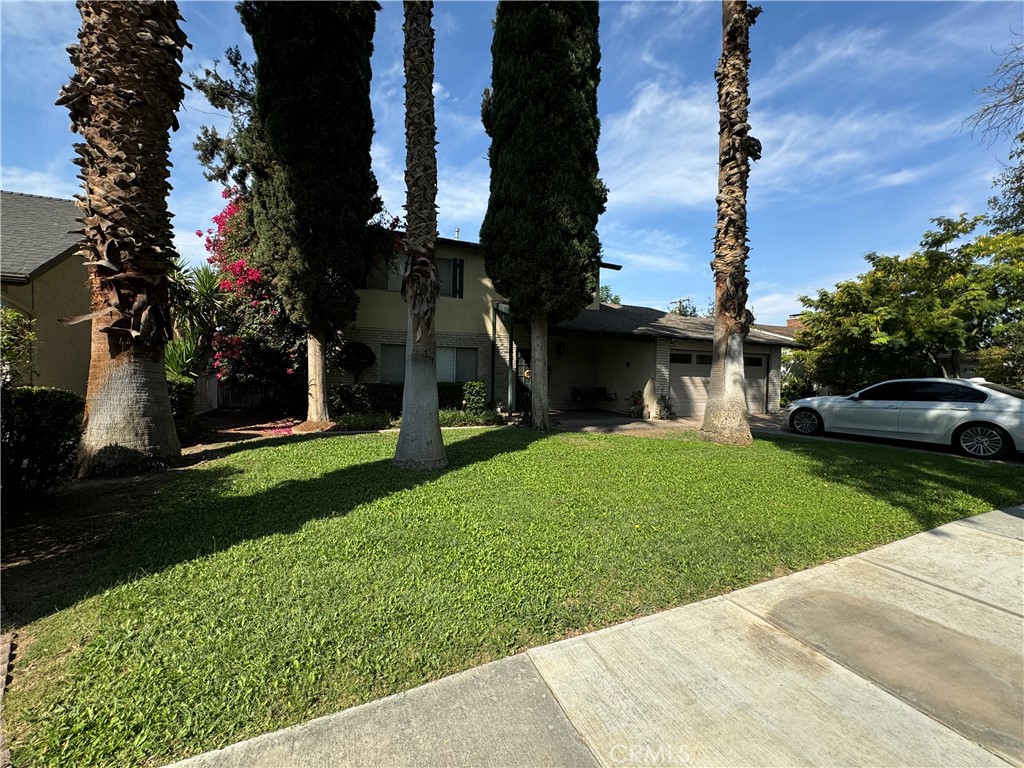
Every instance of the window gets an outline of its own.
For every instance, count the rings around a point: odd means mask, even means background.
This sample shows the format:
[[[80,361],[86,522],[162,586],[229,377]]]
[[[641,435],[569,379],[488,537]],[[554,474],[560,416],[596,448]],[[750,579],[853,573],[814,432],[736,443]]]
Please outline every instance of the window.
[[[463,382],[477,379],[477,364],[478,352],[476,348],[439,347],[436,350],[437,381],[442,382]],[[381,383],[403,383],[405,371],[405,345],[381,345]]]
[[[692,354],[688,353],[670,353],[670,363],[675,364],[692,364]]]
[[[744,356],[744,367],[763,367],[764,363],[764,358],[760,356]]]
[[[463,382],[477,379],[477,349],[473,348],[438,347],[436,360],[438,381],[445,382]]]
[[[872,387],[861,392],[859,396],[859,400],[873,401],[877,400],[892,401],[904,401],[910,398],[916,382],[889,382]]]
[[[381,383],[400,383],[404,382],[405,365],[405,345],[388,345],[386,344],[381,346]]]
[[[976,403],[985,402],[987,396],[982,392],[950,382],[919,382],[914,387],[914,391],[909,399],[920,402],[963,402]]]
[[[440,296],[459,298],[463,298],[464,266],[464,259],[436,258],[441,285]],[[370,289],[385,290],[391,292],[401,292],[402,266],[401,258],[396,258],[394,262],[386,272],[382,265],[376,265],[367,277],[365,288]]]
[[[711,354],[696,354],[696,365],[711,365],[713,359]]]

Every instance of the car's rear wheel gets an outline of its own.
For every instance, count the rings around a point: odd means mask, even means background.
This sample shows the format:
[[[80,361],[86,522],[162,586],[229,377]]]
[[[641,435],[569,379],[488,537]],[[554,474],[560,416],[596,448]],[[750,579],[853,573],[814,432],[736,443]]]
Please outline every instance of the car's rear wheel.
[[[983,459],[997,459],[1007,454],[1012,446],[1011,438],[1006,431],[995,425],[979,423],[963,425],[955,433],[953,437],[953,445],[956,450],[963,455]]]
[[[814,435],[822,433],[824,430],[823,420],[818,412],[812,409],[806,408],[799,408],[792,415],[790,419],[790,425],[797,433],[808,435]]]

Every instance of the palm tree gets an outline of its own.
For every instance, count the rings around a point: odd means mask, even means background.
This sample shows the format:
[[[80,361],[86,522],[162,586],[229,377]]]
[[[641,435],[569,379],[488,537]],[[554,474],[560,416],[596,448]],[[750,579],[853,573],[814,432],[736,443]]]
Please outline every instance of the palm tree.
[[[182,19],[174,2],[110,2],[77,0],[82,20],[78,43],[68,49],[76,71],[56,102],[69,108],[73,130],[85,140],[74,145],[85,193],[77,196],[84,238],[79,254],[85,258],[92,295],[92,313],[68,321],[92,320],[93,328],[85,423],[79,454],[81,476],[122,472],[159,464],[180,453],[170,409],[164,370],[164,347],[172,335],[167,274],[173,268],[172,227],[166,201],[169,190],[169,130],[177,128],[176,111],[184,95],[180,64],[187,39],[177,23]]]
[[[742,0],[723,0],[723,50],[716,73],[720,115],[718,210],[712,267],[715,279],[715,317],[710,390],[700,434],[704,440],[724,444],[749,445],[752,441],[748,423],[744,381],[743,343],[754,317],[746,307],[748,284],[746,262],[748,258],[746,200],[750,161],[760,159],[761,143],[749,134],[748,124],[750,47],[748,30],[762,10]]]
[[[406,263],[403,274],[402,293],[408,307],[405,380],[401,429],[394,459],[396,466],[413,469],[438,469],[448,465],[439,425],[436,365],[436,340],[432,332],[440,286],[435,256],[437,218],[435,201],[437,192],[436,133],[433,92],[434,52],[434,33],[431,25],[432,7],[430,0],[413,0],[404,3],[404,53],[406,80],[407,204]]]

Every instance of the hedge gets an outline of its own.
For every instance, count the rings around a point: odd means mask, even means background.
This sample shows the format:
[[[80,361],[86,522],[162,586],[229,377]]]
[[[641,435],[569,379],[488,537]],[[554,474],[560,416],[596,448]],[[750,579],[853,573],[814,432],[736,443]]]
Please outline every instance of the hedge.
[[[2,471],[2,492],[5,497],[39,493],[57,485],[72,476],[77,466],[77,449],[81,436],[85,399],[79,395],[62,389],[35,387],[4,387],[0,392],[2,415],[0,423],[0,443]]]
[[[372,414],[387,414],[394,418],[400,416],[402,408],[403,383],[375,383],[373,384],[344,384],[335,386],[331,391],[329,401],[332,416],[337,419],[346,416]],[[460,382],[438,382],[439,410],[460,410],[464,408],[481,413],[486,407],[486,387],[482,381]]]
[[[174,424],[179,441],[183,444],[187,444],[193,441],[199,432],[199,426],[195,411],[195,404],[197,389],[195,380],[190,377],[180,376],[169,374],[167,378],[168,391]]]

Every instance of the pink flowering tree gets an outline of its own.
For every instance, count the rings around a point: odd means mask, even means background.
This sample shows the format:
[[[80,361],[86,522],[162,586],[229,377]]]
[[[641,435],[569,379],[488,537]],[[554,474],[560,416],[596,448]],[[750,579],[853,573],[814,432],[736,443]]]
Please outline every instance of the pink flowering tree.
[[[219,270],[221,289],[225,295],[221,321],[214,334],[212,366],[217,378],[224,382],[260,388],[272,399],[301,407],[305,398],[306,334],[289,320],[280,295],[273,289],[272,276],[251,265],[251,257],[255,236],[245,197],[236,187],[224,190],[225,208],[213,218],[213,227],[195,234],[204,239],[209,263]]]

